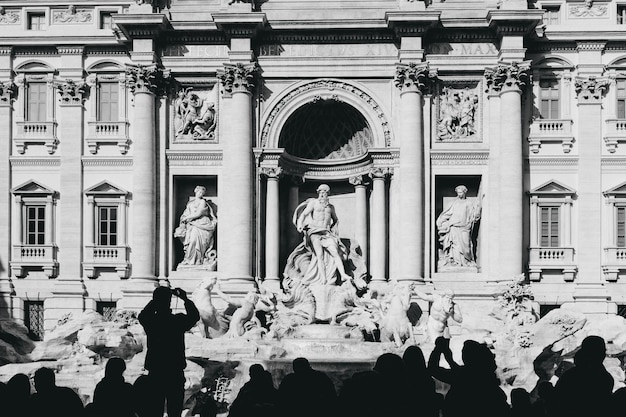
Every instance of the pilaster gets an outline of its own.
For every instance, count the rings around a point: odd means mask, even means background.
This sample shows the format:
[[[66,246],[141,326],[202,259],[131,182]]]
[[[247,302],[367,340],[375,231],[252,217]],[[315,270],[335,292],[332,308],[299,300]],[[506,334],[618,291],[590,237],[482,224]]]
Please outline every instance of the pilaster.
[[[11,216],[12,210],[11,191],[11,173],[9,160],[12,142],[12,109],[17,89],[11,78],[12,58],[12,47],[0,47],[0,131],[4,133],[0,142],[0,230],[5,230],[0,235],[0,317],[10,316],[11,296],[11,288],[9,279],[11,246]]]
[[[361,253],[364,261],[368,265],[369,254],[368,247],[368,233],[367,198],[367,185],[364,176],[360,175],[358,176],[350,177],[349,182],[354,186],[355,194],[355,238],[361,249]]]
[[[372,197],[372,213],[371,226],[372,248],[370,258],[370,272],[372,283],[378,283],[385,282],[387,277],[387,255],[388,251],[387,242],[387,192],[386,181],[393,171],[391,168],[374,168],[369,172],[373,182]]]
[[[280,231],[280,209],[279,186],[279,180],[283,170],[279,167],[274,168],[262,168],[261,173],[266,179],[267,183],[266,192],[266,208],[265,213],[266,217],[265,226],[265,278],[266,284],[270,285],[275,289],[280,288],[279,262],[281,229]]]

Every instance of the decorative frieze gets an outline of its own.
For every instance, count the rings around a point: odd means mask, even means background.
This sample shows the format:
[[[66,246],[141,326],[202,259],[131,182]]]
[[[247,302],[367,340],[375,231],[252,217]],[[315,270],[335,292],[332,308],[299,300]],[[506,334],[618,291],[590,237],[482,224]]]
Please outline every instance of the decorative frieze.
[[[0,83],[0,104],[5,103],[10,103],[15,97],[17,90],[17,86],[11,81]]]
[[[489,154],[488,152],[431,152],[431,161],[432,165],[487,165]]]
[[[588,77],[576,77],[575,82],[575,91],[580,104],[585,103],[600,103],[603,95],[611,81],[606,78],[600,78],[593,76]]]
[[[397,64],[394,82],[395,86],[402,92],[407,92],[411,91],[415,92],[419,92],[423,94],[428,93],[431,86],[436,77],[436,71],[430,69],[428,63],[401,63]]]
[[[28,167],[51,166],[60,166],[60,158],[56,157],[24,157],[14,156],[9,159],[11,166],[15,167],[22,166]]]
[[[468,82],[460,83],[456,82],[438,85],[436,99],[436,112],[437,116],[435,129],[437,133],[437,140],[442,141],[480,141],[480,114],[481,94],[479,94],[479,82]]]
[[[604,4],[593,4],[593,0],[585,0],[584,5],[570,5],[568,8],[569,18],[601,18],[608,17],[608,5]]]
[[[133,94],[142,93],[151,93],[157,95],[164,95],[172,81],[171,72],[156,64],[150,65],[135,65],[127,64],[126,73],[126,84]]]
[[[57,90],[60,96],[60,101],[61,105],[77,105],[81,104],[88,90],[88,86],[85,82],[81,80],[77,82],[68,78],[67,80],[60,82],[56,83]]]
[[[56,24],[79,23],[77,24],[91,23],[93,20],[93,10],[83,9],[78,9],[73,5],[69,5],[66,10],[52,10],[52,22]]]
[[[253,89],[255,87],[256,79],[259,73],[259,68],[256,63],[246,64],[236,63],[238,64],[224,64],[224,69],[218,69],[218,77],[221,82],[224,89],[224,93],[228,95],[239,92],[250,93]]]
[[[130,157],[90,157],[86,156],[82,158],[82,164],[86,167],[90,166],[105,167],[131,167],[133,164],[133,159]]]
[[[6,10],[4,7],[0,6],[0,25],[5,25],[20,24],[20,10]]]
[[[530,61],[524,61],[522,62],[514,62],[510,63],[502,62],[495,67],[491,68],[486,68],[485,72],[486,86],[486,91],[489,92],[490,90],[496,92],[511,90],[520,89],[529,82]]]
[[[221,151],[213,152],[196,152],[166,151],[166,157],[170,166],[221,166],[223,157]]]

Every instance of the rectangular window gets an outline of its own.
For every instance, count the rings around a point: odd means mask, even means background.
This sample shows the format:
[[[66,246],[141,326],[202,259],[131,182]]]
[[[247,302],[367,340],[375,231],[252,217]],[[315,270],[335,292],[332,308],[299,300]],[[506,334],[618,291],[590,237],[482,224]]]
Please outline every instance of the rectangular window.
[[[558,79],[545,79],[540,81],[540,109],[541,117],[545,119],[560,119],[560,96]]]
[[[543,6],[542,9],[544,10],[543,19],[543,23],[547,25],[552,25],[560,23],[560,6]]]
[[[116,302],[112,302],[98,301],[96,304],[96,311],[101,315],[102,315],[105,321],[113,321],[116,317]]]
[[[34,340],[43,340],[44,332],[44,301],[24,301],[24,317],[25,325],[29,332],[29,336]]]
[[[626,207],[617,207],[617,213],[616,236],[616,241],[617,247],[626,247]]]
[[[616,84],[617,90],[616,88],[617,98],[617,109],[616,114],[618,119],[626,119],[626,79],[619,79]]]
[[[113,12],[101,12],[100,17],[100,29],[112,29],[113,24],[112,13]]]
[[[559,247],[559,207],[541,207],[541,247]]]
[[[39,31],[43,30],[45,26],[45,13],[29,13],[28,16],[28,30]]]
[[[46,121],[47,95],[47,83],[43,82],[29,82],[27,85],[27,112],[26,116],[27,120],[35,122]]]
[[[626,25],[626,5],[621,4],[623,5],[617,5],[617,24]]]
[[[43,245],[45,242],[45,206],[26,206],[26,224],[25,231],[26,235],[24,240],[27,245]]]
[[[98,87],[98,121],[109,122],[118,120],[118,105],[119,87],[117,82],[101,82]]]
[[[117,207],[98,207],[98,245],[103,246],[113,246],[117,245]]]

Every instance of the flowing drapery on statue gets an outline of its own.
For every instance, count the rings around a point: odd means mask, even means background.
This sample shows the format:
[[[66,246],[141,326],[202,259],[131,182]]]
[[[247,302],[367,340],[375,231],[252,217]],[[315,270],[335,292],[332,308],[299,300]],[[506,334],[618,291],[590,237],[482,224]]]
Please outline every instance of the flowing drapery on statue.
[[[364,268],[360,268],[351,261],[351,254],[355,248],[348,249],[343,243],[338,235],[336,230],[338,222],[334,206],[329,202],[328,196],[330,189],[328,185],[323,184],[318,187],[318,198],[311,198],[300,204],[296,209],[293,216],[293,222],[299,232],[303,233],[303,240],[288,257],[284,275],[298,280],[305,285],[334,285],[340,282],[352,281],[357,288],[364,288],[366,284],[363,278],[365,274]],[[347,273],[345,264],[350,262],[355,266],[353,278]]]
[[[202,186],[198,186],[194,189],[195,197],[191,198],[180,218],[180,224],[176,229],[174,235],[180,238],[183,244],[184,250],[184,260],[178,265],[189,266],[205,266],[211,270],[215,270],[216,264],[216,255],[214,247],[214,236],[217,224],[217,218],[211,205],[204,197],[206,192],[206,188]]]
[[[473,248],[472,239],[472,233],[474,226],[480,218],[481,212],[480,199],[477,205],[466,199],[467,189],[464,185],[460,185],[455,188],[458,197],[438,216],[436,223],[440,240],[443,248],[439,262],[439,266],[476,266]]]

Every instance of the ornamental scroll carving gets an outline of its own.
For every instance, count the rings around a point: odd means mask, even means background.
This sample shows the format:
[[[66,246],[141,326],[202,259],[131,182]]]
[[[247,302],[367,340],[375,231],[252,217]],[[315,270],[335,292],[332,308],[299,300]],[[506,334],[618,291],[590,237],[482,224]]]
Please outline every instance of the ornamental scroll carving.
[[[398,63],[396,69],[396,74],[394,80],[395,86],[403,92],[414,91],[416,92],[427,93],[433,82],[436,77],[436,71],[430,69],[427,63]]]
[[[175,136],[177,140],[214,140],[217,120],[216,113],[216,95],[213,90],[209,91],[196,91],[192,88],[182,88],[177,94],[174,104],[174,118]]]
[[[492,91],[497,92],[515,89],[520,89],[529,82],[530,61],[525,61],[521,62],[515,62],[509,63],[501,62],[495,67],[485,69],[485,75],[487,92]]]
[[[9,82],[0,83],[0,103],[8,103],[14,98],[17,91],[17,86],[11,81],[7,81]]]
[[[603,17],[608,15],[608,5],[594,5],[592,0],[585,0],[584,5],[571,5],[569,8],[569,17],[580,18],[592,18]]]
[[[240,63],[235,64],[224,64],[224,68],[218,70],[218,76],[223,86],[225,94],[230,94],[238,92],[242,92],[249,93],[254,88],[259,71],[259,66],[255,63],[245,65]]]
[[[81,80],[77,82],[73,80],[69,79],[62,82],[59,82],[56,84],[57,90],[60,96],[60,101],[62,105],[81,104],[84,97],[88,90],[88,86],[85,82]]]
[[[0,6],[0,24],[16,24],[20,22],[20,15],[19,11],[7,11],[4,7]]]
[[[126,81],[127,85],[133,94],[142,93],[151,93],[157,95],[162,95],[165,93],[171,82],[171,72],[157,65],[150,65],[146,66],[142,65],[134,65],[128,64],[126,71]]]
[[[587,78],[577,77],[575,80],[575,90],[579,102],[585,102],[589,103],[594,102],[599,102],[610,83],[609,79],[590,76]]]
[[[69,5],[67,10],[53,10],[52,15],[52,19],[54,23],[88,23],[92,22],[93,18],[93,11],[84,9],[77,10],[74,5]]]
[[[444,86],[438,95],[438,107],[437,130],[438,140],[443,141],[467,141],[476,139],[479,132],[478,114],[479,106],[479,97],[476,86],[471,89],[469,85],[464,88],[456,88],[452,86]]]

